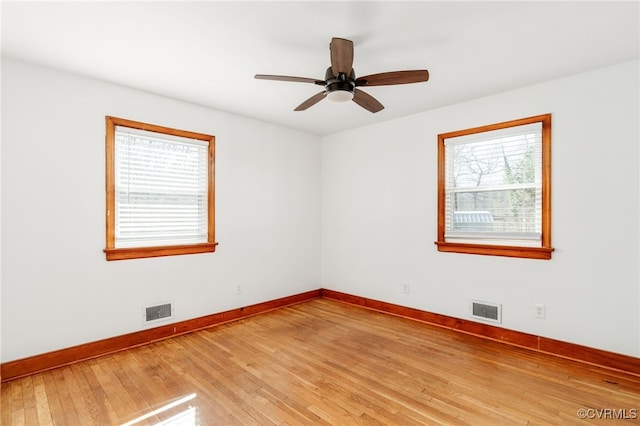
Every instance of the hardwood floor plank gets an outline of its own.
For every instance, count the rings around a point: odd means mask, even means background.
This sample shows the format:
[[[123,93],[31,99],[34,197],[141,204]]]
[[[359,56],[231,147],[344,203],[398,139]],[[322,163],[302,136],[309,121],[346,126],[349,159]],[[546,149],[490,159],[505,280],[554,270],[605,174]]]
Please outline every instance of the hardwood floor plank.
[[[366,345],[353,345],[354,337],[352,331],[347,330],[347,338],[338,342],[336,351],[343,351],[336,360],[351,358],[347,364],[342,365],[338,362],[332,366],[343,375],[350,375],[354,376],[351,380],[357,383],[364,383],[366,387],[372,386],[376,389],[380,387],[380,383],[391,383],[395,386],[383,386],[380,392],[380,400],[395,400],[403,409],[405,416],[408,412],[404,403],[409,397],[413,402],[422,401],[422,406],[437,404],[437,400],[424,393],[425,387],[418,384],[413,384],[413,390],[403,380],[402,370],[412,370],[409,366],[395,362],[403,355],[396,353],[396,360],[384,349],[391,342],[381,341],[373,336],[368,337],[364,334],[369,332],[362,328],[360,338],[365,340]],[[423,415],[425,410],[416,410],[425,417],[417,417],[419,425],[424,422],[446,424],[456,421],[459,425],[464,423],[460,417],[456,417],[456,412],[450,415],[428,416]],[[375,363],[373,369],[377,371],[389,371],[372,379],[366,375],[371,374],[370,370],[362,370],[362,375],[354,375],[360,372],[360,366],[364,364],[369,365]],[[438,390],[444,390],[443,386],[448,385],[448,380],[441,380],[437,379],[433,381],[441,386]],[[434,379],[433,375],[427,375],[427,379]],[[447,406],[447,411],[442,412],[451,411],[451,406]]]
[[[24,408],[24,417],[26,425],[36,425],[40,422],[38,420],[37,405],[34,387],[33,382],[32,378],[26,378],[22,383],[23,400]]]
[[[117,360],[120,356],[113,356],[111,357],[105,357],[101,362],[92,364],[91,368],[97,380],[107,397],[109,404],[113,411],[113,415],[119,423],[124,423],[129,420],[131,413],[136,411],[136,406],[131,395],[137,392],[137,387],[126,387],[121,384]]]
[[[16,381],[11,382],[7,382],[0,384],[0,390],[1,394],[0,399],[0,424],[5,424],[3,425],[11,424],[12,411],[11,392],[11,388],[14,386],[20,386],[21,384]]]
[[[43,374],[38,374],[33,376],[33,381],[36,404],[37,415],[38,419],[38,424],[43,425],[50,425],[54,423],[52,417],[53,413],[49,405],[49,398],[43,378]],[[52,395],[50,396],[53,398],[56,396]]]
[[[174,340],[176,344],[164,359],[177,376],[183,378],[182,382],[185,390],[197,395],[195,403],[198,407],[198,417],[208,421],[201,424],[259,424],[244,412],[235,409],[234,404],[212,384],[211,379],[202,369],[200,364],[198,350],[194,345],[193,351],[189,342],[193,336],[196,340],[202,336],[190,335],[185,338],[179,337]],[[213,347],[210,357],[212,361],[217,356]],[[203,359],[209,357],[207,354],[202,354]]]
[[[337,414],[350,417],[353,421],[366,413],[367,405],[363,404],[364,398],[357,404],[353,403],[353,392],[341,386],[332,385],[327,379],[328,374],[325,370],[321,370],[327,365],[314,365],[315,360],[307,358],[303,364],[306,368],[301,371],[291,367],[295,364],[286,359],[294,360],[299,357],[307,355],[295,351],[295,345],[281,345],[277,350],[279,354],[277,359],[271,365],[278,365],[278,360],[284,360],[288,370],[296,372],[296,377],[303,376],[307,378],[306,382],[309,383],[310,378],[315,380],[312,384],[313,391],[321,397],[325,404],[335,399],[340,399],[339,409]],[[277,373],[280,378],[286,375],[286,372],[282,371]],[[252,326],[256,327],[257,322],[254,322]],[[299,368],[300,364],[294,366]]]
[[[138,384],[143,382],[134,377],[130,369],[134,371],[138,369],[136,364],[130,364],[128,354],[124,352],[105,360],[106,370],[112,374],[115,385],[122,394],[126,396],[126,402],[128,409],[123,410],[119,416],[123,424],[151,410],[145,397]]]
[[[65,419],[61,424],[69,425],[72,424],[81,424],[81,421],[77,411],[73,397],[71,393],[73,388],[73,383],[67,382],[66,377],[69,375],[64,373],[69,370],[57,369],[49,372],[45,373],[45,386],[55,386],[55,390],[59,404],[56,404],[56,409],[61,411],[64,415]]]
[[[22,425],[26,424],[25,421],[25,416],[23,402],[23,397],[22,386],[16,384],[15,386],[11,386],[8,398],[9,398],[12,409],[10,419],[11,424]]]
[[[104,388],[99,377],[98,376],[102,373],[96,365],[102,361],[98,359],[93,360],[90,360],[83,364],[82,372],[86,381],[89,386],[89,391],[97,403],[100,410],[93,414],[103,419],[104,424],[117,424],[119,420],[111,404],[111,399],[118,399],[119,395],[108,395],[109,388]],[[98,375],[95,374],[97,370]]]
[[[271,424],[270,419],[254,407],[251,394],[256,390],[255,385],[237,372],[231,368],[225,356],[218,351],[213,353],[219,355],[215,358],[206,349],[208,345],[203,345],[203,341],[193,342],[189,339],[187,343],[192,349],[192,353],[195,361],[192,365],[193,375],[209,383],[214,393],[221,396],[227,400],[229,405],[245,413],[251,419],[251,423],[260,424]],[[223,333],[219,333],[222,341],[225,337]],[[196,342],[199,345],[191,345]],[[228,365],[223,365],[225,361]]]
[[[73,404],[79,424],[91,424],[93,423],[89,408],[86,403],[84,395],[78,383],[76,376],[71,368],[59,369],[64,378],[64,383],[66,384],[69,402]],[[63,387],[57,383],[58,388]]]
[[[314,369],[322,372],[324,377],[340,376],[340,384],[345,387],[344,378],[348,378],[347,382],[354,385],[345,388],[345,394],[352,396],[343,400],[355,399],[353,395],[367,394],[367,389],[378,389],[381,383],[385,383],[380,377],[370,380],[370,371],[365,372],[361,375],[354,374],[358,371],[352,366],[359,365],[363,362],[370,362],[376,359],[382,364],[387,364],[388,360],[386,357],[380,358],[377,350],[367,352],[367,348],[355,347],[347,340],[338,342],[341,331],[338,323],[336,323],[330,339],[334,357],[323,360],[322,365],[315,365]],[[379,418],[384,418],[388,421],[406,424],[424,424],[425,416],[418,413],[411,420],[410,411],[405,406],[403,410],[385,407],[384,402],[394,398],[398,404],[402,406],[403,395],[390,388],[385,388],[384,392],[368,393],[367,397],[358,396],[357,400],[359,408],[372,407],[378,411],[354,413],[358,416],[375,416]],[[436,422],[446,424],[451,422],[453,418],[439,418],[432,416],[425,420],[432,424]],[[297,356],[311,355],[306,363],[313,363],[314,353],[308,354],[298,353]],[[404,414],[403,422],[398,422],[397,414],[401,410]],[[333,389],[329,392],[336,395],[339,390],[333,382]],[[363,350],[366,354],[366,360],[359,357]],[[349,361],[345,365],[341,365],[340,359]],[[371,349],[372,343],[368,342],[367,346]],[[347,352],[343,351],[343,347],[347,347]],[[348,329],[342,329],[348,333]]]
[[[136,426],[156,424],[182,416],[194,419],[198,425],[388,425],[417,426],[423,425],[610,424],[615,413],[616,424],[640,424],[640,377],[559,358],[328,299],[316,299],[244,319],[5,383],[2,387],[2,422],[11,425],[115,425],[137,420]],[[579,410],[591,410],[585,419],[578,417]]]

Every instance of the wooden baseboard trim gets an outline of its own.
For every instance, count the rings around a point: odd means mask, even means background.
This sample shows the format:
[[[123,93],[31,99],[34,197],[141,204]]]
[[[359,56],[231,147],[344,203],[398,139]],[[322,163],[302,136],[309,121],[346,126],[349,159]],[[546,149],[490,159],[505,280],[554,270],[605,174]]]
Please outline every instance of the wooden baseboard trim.
[[[637,376],[640,376],[640,358],[630,356],[543,337],[490,325],[429,312],[394,304],[326,289],[322,289],[322,297],[340,301],[377,311],[416,320],[433,325],[468,334],[568,359]]]
[[[262,313],[283,307],[323,297],[385,313],[403,317],[456,331],[577,361],[634,375],[640,377],[640,358],[615,353],[525,333],[412,308],[327,289],[320,289],[311,291],[197,318],[75,346],[0,364],[0,381],[4,382],[86,360],[136,347]]]
[[[0,364],[1,383],[63,366],[136,347],[232,321],[244,318],[287,306],[303,302],[321,297],[321,289],[311,291],[214,314],[157,327],[54,351]]]

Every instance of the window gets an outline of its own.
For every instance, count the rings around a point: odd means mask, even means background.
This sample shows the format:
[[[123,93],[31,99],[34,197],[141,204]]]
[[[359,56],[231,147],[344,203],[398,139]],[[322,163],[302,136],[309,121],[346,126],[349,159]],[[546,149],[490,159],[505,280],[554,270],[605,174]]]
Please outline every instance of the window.
[[[436,243],[439,251],[527,258],[550,259],[553,250],[551,244],[550,192],[551,114],[538,116],[438,135],[438,239]]]
[[[214,252],[216,244],[214,237],[214,165],[215,137],[112,117],[106,117],[106,250],[106,260],[116,260],[174,255]]]

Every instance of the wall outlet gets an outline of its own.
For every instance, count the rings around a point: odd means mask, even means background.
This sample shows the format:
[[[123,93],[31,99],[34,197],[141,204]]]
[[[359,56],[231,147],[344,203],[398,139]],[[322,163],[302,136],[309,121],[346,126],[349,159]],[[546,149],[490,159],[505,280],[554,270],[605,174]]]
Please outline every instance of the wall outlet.
[[[236,285],[236,294],[238,295],[242,295],[243,293],[243,285],[244,284],[240,283]]]
[[[402,289],[404,294],[410,294],[410,287],[409,283],[403,283],[402,285]]]
[[[539,319],[546,319],[546,306],[542,304],[537,304],[535,307],[535,317]]]

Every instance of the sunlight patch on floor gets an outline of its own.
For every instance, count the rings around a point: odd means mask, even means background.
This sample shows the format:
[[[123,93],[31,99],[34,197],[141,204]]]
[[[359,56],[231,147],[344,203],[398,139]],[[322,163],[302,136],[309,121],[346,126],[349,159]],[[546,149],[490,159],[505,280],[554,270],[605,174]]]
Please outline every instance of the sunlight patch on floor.
[[[170,418],[156,424],[155,426],[196,426],[196,407],[189,406],[188,409]],[[121,425],[122,426],[132,426],[149,418],[155,416],[171,409],[192,400],[197,396],[195,392],[184,397],[172,402]]]

